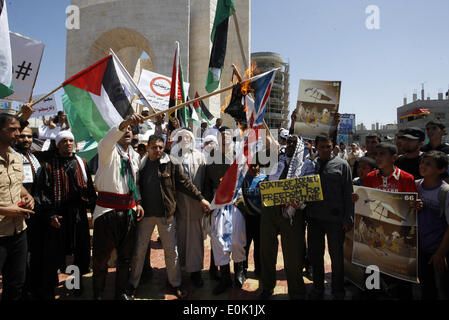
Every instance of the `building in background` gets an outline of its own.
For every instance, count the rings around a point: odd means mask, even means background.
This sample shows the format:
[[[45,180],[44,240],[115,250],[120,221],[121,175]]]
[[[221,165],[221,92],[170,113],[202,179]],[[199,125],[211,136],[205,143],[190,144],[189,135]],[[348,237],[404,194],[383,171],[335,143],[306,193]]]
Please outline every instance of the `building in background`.
[[[281,68],[277,72],[272,88],[265,115],[265,121],[270,129],[288,128],[289,120],[289,63],[285,62],[279,54],[271,52],[257,52],[251,54],[251,61],[256,64],[255,75],[269,71],[275,68]]]
[[[80,7],[81,26],[80,30],[67,30],[66,61],[66,79],[109,54],[109,49],[112,48],[130,74],[137,82],[142,68],[171,77],[176,40],[180,43],[180,55],[183,69],[184,81],[190,83],[189,96],[194,97],[197,90],[200,96],[206,94],[205,86],[208,71],[210,52],[212,48],[210,37],[215,15],[217,0],[70,0],[71,4]],[[239,43],[233,18],[230,17],[226,57],[220,84],[220,89],[228,86],[232,79],[232,63],[244,71],[242,52]],[[243,50],[248,60],[250,53],[250,16],[251,0],[235,0],[238,22],[243,44]],[[204,101],[213,115],[224,118],[224,124],[229,125],[226,121],[226,115],[222,114],[221,109],[226,103],[227,93],[210,97]],[[140,57],[145,59],[138,65]]]
[[[424,100],[424,90],[421,90],[421,99],[417,99],[417,94],[413,93],[413,101],[407,104],[407,98],[404,97],[403,105],[397,108],[397,120],[399,128],[401,129],[409,127],[418,127],[424,129],[427,122],[432,120],[436,120],[442,122],[449,129],[449,97],[447,93],[445,99],[441,89],[436,99],[431,100],[429,96]],[[448,140],[448,137],[443,137],[443,140]]]

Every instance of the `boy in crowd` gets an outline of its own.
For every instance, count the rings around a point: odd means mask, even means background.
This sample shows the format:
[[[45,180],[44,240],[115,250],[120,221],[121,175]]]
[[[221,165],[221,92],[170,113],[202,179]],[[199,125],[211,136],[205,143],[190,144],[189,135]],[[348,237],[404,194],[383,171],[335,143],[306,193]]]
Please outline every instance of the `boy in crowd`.
[[[376,161],[373,159],[369,157],[362,157],[358,159],[359,166],[358,164],[357,173],[358,177],[354,178],[353,181],[353,185],[359,186],[363,186],[363,182],[366,177],[367,174],[372,171],[376,169]]]
[[[363,186],[391,192],[417,192],[413,175],[410,174],[398,168],[394,164],[398,156],[397,148],[395,145],[388,143],[378,143],[375,148],[375,153],[376,165],[378,169],[367,174],[363,182]],[[388,285],[394,289],[396,286],[397,292],[392,294],[401,300],[410,300],[412,297],[412,289],[410,284],[393,278],[388,276],[382,276]]]
[[[423,154],[423,159],[419,167],[423,179],[416,181],[419,197],[423,203],[423,207],[418,213],[418,276],[420,281],[422,297],[423,300],[436,299],[445,300],[449,299],[449,273],[447,264],[449,260],[449,198],[447,195],[449,188],[448,184],[442,180],[448,168],[448,156],[442,152],[438,151],[431,151]]]
[[[376,165],[379,169],[368,173],[363,182],[363,186],[369,187],[391,192],[416,192],[416,188],[413,175],[410,174],[398,168],[394,164],[398,156],[397,153],[397,149],[395,145],[388,143],[379,143],[375,148],[375,157]]]

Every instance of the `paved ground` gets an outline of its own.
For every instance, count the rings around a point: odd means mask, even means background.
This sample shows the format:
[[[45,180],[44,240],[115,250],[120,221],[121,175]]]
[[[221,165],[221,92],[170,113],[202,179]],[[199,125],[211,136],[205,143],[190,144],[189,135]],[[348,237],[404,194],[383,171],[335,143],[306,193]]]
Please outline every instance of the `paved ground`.
[[[212,291],[218,282],[209,278],[208,270],[210,262],[210,242],[209,238],[205,242],[205,248],[204,269],[201,274],[205,285],[201,288],[196,288],[191,284],[189,274],[183,272],[183,284],[189,293],[188,300],[254,300],[258,298],[259,290],[259,282],[254,273],[253,247],[251,245],[248,272],[248,278],[242,289],[233,288],[218,296],[212,295]],[[153,269],[153,276],[147,283],[140,285],[136,293],[136,298],[146,300],[170,300],[177,299],[166,286],[167,280],[163,250],[161,244],[157,242],[158,235],[156,227],[152,236],[151,247],[151,262]],[[82,296],[78,297],[73,296],[70,290],[65,289],[65,281],[69,276],[61,272],[58,277],[60,281],[57,291],[56,299],[73,300],[88,300],[92,299],[92,272],[84,276],[85,290]],[[274,300],[288,300],[288,296],[286,276],[284,270],[284,266],[281,245],[281,241],[279,236],[279,244],[277,264],[277,281],[273,297]],[[107,299],[113,299],[113,293],[115,273],[115,268],[109,268],[109,270],[104,298]],[[325,299],[331,299],[330,286],[330,273],[331,271],[330,260],[327,250],[324,258],[325,264],[326,280]],[[356,299],[359,291],[358,289],[349,283],[346,284],[346,300]],[[311,289],[312,282],[308,279],[304,277],[307,291]],[[231,262],[231,275],[233,278],[233,268]],[[2,290],[1,287],[1,275],[0,278],[0,295]]]
[[[205,268],[202,272],[204,283],[203,288],[196,288],[191,284],[189,274],[183,272],[183,284],[189,293],[188,300],[254,300],[258,298],[259,290],[259,282],[256,278],[253,272],[254,268],[254,262],[252,256],[252,246],[251,248],[248,272],[248,278],[242,289],[233,288],[222,294],[217,296],[213,295],[212,291],[217,282],[209,278],[208,270],[210,259],[210,243],[208,238],[205,243],[206,246],[204,264]],[[161,244],[157,242],[157,227],[152,237],[151,248],[151,261],[153,269],[153,277],[147,283],[140,286],[136,293],[136,299],[161,299],[169,300],[178,299],[169,290],[166,286],[167,278],[166,274],[163,250]],[[277,282],[273,298],[275,300],[284,300],[288,299],[286,275],[285,277],[282,252],[280,242],[279,247],[277,265]],[[60,285],[57,292],[58,294],[57,299],[84,300],[92,298],[92,287],[91,280],[92,272],[85,277],[86,290],[81,297],[74,297],[63,285],[67,275],[60,273]],[[104,299],[113,299],[113,283],[115,275],[115,268],[109,268],[107,283]],[[326,250],[325,260],[326,282],[326,294],[325,299],[331,299],[329,285],[330,273],[330,259]],[[356,288],[348,284],[347,289],[347,295],[346,299],[352,299]],[[312,282],[306,278],[304,278],[307,290],[310,290]],[[231,263],[231,273],[233,272]]]

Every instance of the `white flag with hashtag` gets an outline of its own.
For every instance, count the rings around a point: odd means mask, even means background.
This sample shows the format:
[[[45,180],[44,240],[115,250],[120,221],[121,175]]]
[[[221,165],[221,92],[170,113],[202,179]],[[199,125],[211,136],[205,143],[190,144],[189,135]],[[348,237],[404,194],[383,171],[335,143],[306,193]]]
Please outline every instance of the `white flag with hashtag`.
[[[39,69],[45,45],[42,42],[28,38],[14,32],[10,32],[11,49],[13,69],[13,75],[12,73],[14,93],[4,99],[22,102],[29,102],[31,97]]]

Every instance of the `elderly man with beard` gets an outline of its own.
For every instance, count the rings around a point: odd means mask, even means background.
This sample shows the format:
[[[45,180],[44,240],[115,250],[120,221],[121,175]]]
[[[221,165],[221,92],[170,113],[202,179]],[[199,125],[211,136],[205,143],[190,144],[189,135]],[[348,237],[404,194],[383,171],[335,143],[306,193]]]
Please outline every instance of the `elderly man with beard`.
[[[234,263],[235,285],[241,289],[245,280],[244,267],[244,262],[246,258],[245,245],[246,247],[246,238],[245,221],[243,216],[239,209],[233,204],[229,204],[221,208],[214,210],[209,219],[207,231],[211,238],[212,255],[211,258],[211,270],[214,270],[213,265],[220,268],[220,282],[213,290],[213,294],[217,295],[226,291],[226,289],[232,286],[230,267],[231,253]],[[226,172],[233,161],[236,151],[233,145],[232,131],[227,127],[224,126],[219,129],[217,136],[219,143],[219,149],[214,150],[214,155],[208,159],[208,163],[206,166],[206,172],[204,192],[206,199],[212,201],[217,190]]]
[[[40,258],[42,262],[42,287],[39,293],[39,298],[54,300],[55,294],[54,290],[58,282],[57,269],[64,271],[66,255],[74,254],[74,263],[79,269],[81,275],[89,273],[90,257],[90,239],[87,212],[87,208],[94,209],[96,195],[89,168],[84,160],[74,154],[74,136],[68,129],[58,133],[55,139],[57,150],[49,160],[42,163],[42,170],[36,185],[37,192],[35,201],[39,204],[41,224],[45,226],[43,230],[44,235],[43,246]],[[81,281],[81,287],[77,289],[76,294],[82,294],[83,286]]]
[[[154,135],[149,137],[148,144],[148,154],[142,160],[139,171],[140,180],[139,185],[142,197],[142,204],[145,216],[138,224],[136,245],[133,253],[129,283],[130,293],[133,297],[140,281],[146,251],[155,226],[157,225],[164,252],[169,286],[177,297],[183,300],[187,295],[187,291],[181,287],[181,274],[176,237],[177,224],[175,213],[177,206],[176,191],[183,192],[193,200],[197,200],[204,212],[209,212],[209,202],[204,199],[198,190],[184,173],[182,167],[174,161],[172,157],[164,153],[164,141],[162,137]]]
[[[128,119],[121,122],[118,126],[114,126],[98,144],[99,166],[95,179],[96,186],[98,190],[98,197],[93,216],[94,233],[93,238],[93,287],[94,299],[102,301],[108,269],[108,262],[114,247],[117,251],[117,267],[115,283],[115,299],[130,300],[127,290],[131,260],[136,238],[137,221],[143,219],[143,211],[140,194],[138,188],[138,169],[140,162],[139,156],[130,145],[133,134],[131,126],[135,126],[143,122],[143,116],[135,114]]]
[[[17,154],[12,152],[11,147],[15,145],[19,134],[20,124],[17,117],[5,113],[0,115],[0,272],[2,275],[2,301],[15,300],[21,299],[26,272],[27,239],[25,219],[29,218],[30,214],[34,214],[34,199],[22,185],[23,177],[23,167],[21,157]]]
[[[276,282],[276,264],[278,248],[278,235],[281,235],[281,242],[288,287],[288,294],[292,300],[301,299],[305,299],[306,291],[302,275],[305,253],[304,237],[305,231],[304,214],[299,205],[292,203],[289,205],[278,205],[270,207],[262,207],[260,229],[260,253],[261,271],[260,286],[262,290],[260,295],[260,299],[265,300],[271,298]],[[305,144],[298,136],[292,135],[288,135],[285,154],[280,154],[276,172],[269,176],[267,180],[281,180],[305,175],[309,174],[311,161],[306,159]]]
[[[204,253],[204,241],[202,223],[203,211],[199,203],[195,201],[191,201],[191,197],[177,190],[176,194],[177,206],[175,214],[177,218],[177,234],[178,252],[180,265],[185,271],[190,273],[193,284],[197,287],[203,287],[203,282],[201,275],[201,271],[203,267]],[[173,139],[175,142],[180,138],[182,139],[172,147],[171,154],[174,163],[181,165],[183,172],[193,183],[200,192],[202,191],[204,182],[205,166],[205,159],[203,154],[194,148],[195,139],[193,133],[189,130],[184,128],[177,131]]]

